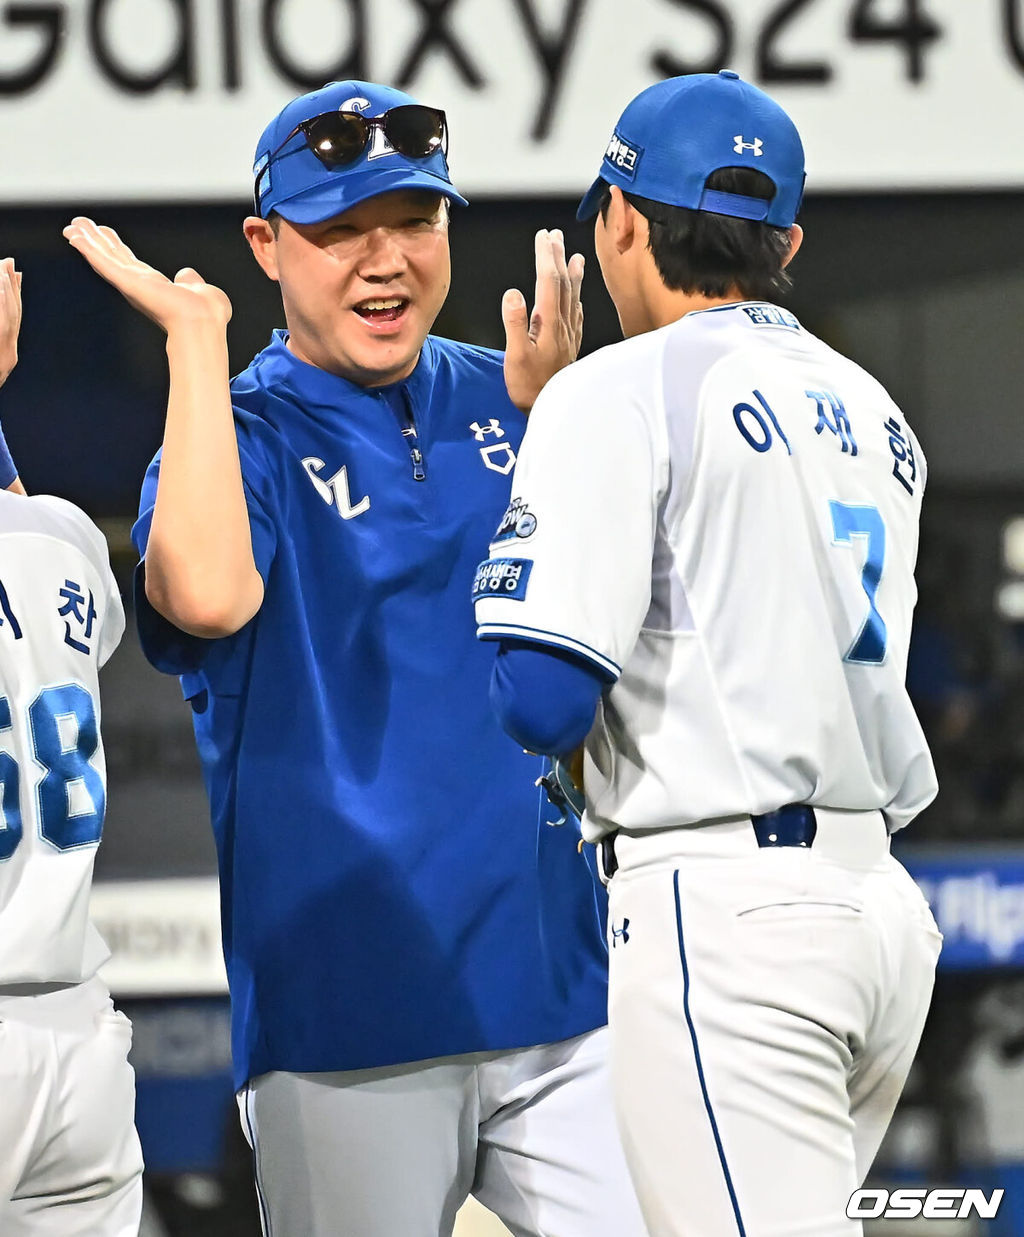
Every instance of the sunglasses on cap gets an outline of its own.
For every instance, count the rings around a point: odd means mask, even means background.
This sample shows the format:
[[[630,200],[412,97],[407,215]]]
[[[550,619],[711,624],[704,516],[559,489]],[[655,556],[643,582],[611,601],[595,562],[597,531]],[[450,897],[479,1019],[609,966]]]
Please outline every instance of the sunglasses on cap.
[[[447,154],[448,133],[445,112],[419,104],[395,106],[377,117],[368,117],[356,112],[344,111],[326,112],[300,123],[264,159],[255,180],[254,195],[258,214],[260,197],[260,183],[275,157],[299,133],[303,134],[306,145],[324,167],[333,170],[347,166],[359,158],[369,143],[374,129],[379,129],[394,150],[408,158],[426,160],[440,149],[443,155]]]

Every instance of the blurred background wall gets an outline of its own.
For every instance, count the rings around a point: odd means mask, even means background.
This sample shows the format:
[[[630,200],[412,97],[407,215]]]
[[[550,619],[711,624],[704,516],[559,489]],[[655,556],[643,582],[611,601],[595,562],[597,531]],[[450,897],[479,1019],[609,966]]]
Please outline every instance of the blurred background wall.
[[[532,294],[532,232],[555,225],[587,256],[585,352],[618,338],[615,314],[600,281],[589,229],[574,223],[575,202],[596,172],[615,119],[630,96],[665,74],[733,68],[773,93],[794,116],[806,140],[809,178],[791,307],[808,327],[876,373],[905,410],[929,460],[910,685],[940,768],[941,796],[898,844],[931,900],[947,939],[933,1011],[918,1064],[874,1176],[882,1183],[1004,1186],[1009,1193],[991,1234],[1024,1234],[1024,473],[1021,395],[1024,385],[1024,0],[396,0],[27,0],[0,4],[0,246],[24,271],[23,359],[1,396],[4,427],[28,488],[69,496],[102,522],[129,607],[134,556],[128,536],[143,471],[160,441],[166,382],[162,340],[65,246],[60,229],[77,212],[115,226],[139,254],[167,273],[191,264],[233,298],[232,365],[240,369],[283,320],[275,290],[252,262],[240,230],[251,191],[251,155],[261,128],[289,97],[343,75],[390,81],[449,113],[453,178],[472,203],[452,218],[453,288],[437,332],[501,347],[500,293],[510,285]],[[212,844],[187,713],[176,684],[145,665],[130,631],[105,674],[104,726],[110,774],[110,814],[98,866],[96,914],[116,951],[108,979],[134,1020],[141,1131],[149,1165],[150,1231],[193,1235],[258,1233],[247,1155],[232,1112]]]

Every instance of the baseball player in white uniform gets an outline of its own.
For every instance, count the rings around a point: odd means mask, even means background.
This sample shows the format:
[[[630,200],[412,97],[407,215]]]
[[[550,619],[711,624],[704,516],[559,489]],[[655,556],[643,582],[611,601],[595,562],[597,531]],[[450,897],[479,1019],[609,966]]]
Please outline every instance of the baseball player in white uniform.
[[[102,829],[105,801],[105,769],[99,726],[98,670],[119,643],[125,618],[102,534],[76,506],[55,497],[26,495],[0,434],[0,1148],[0,1232],[9,1237],[128,1237],[140,1230],[142,1156],[134,1125],[134,1074],[127,1060],[131,1023],[112,1007],[108,990],[95,973],[110,953],[87,916],[94,857]],[[0,264],[0,384],[14,365],[20,312],[20,278],[8,258]]]
[[[505,726],[522,744],[564,756],[585,736],[586,838],[598,844],[609,889],[610,1019],[616,1107],[631,1170],[652,1237],[838,1237],[861,1232],[845,1207],[870,1166],[913,1060],[930,999],[940,938],[922,895],[889,850],[889,842],[936,794],[933,764],[904,686],[925,460],[904,415],[874,378],[805,330],[774,298],[803,234],[795,222],[805,176],[802,145],[791,119],[762,92],[726,71],[666,80],[641,93],[623,112],[579,217],[594,217],[597,258],[627,337],[557,374],[534,407],[515,471],[512,504],[474,586],[479,636],[501,642],[492,694]],[[547,663],[561,690],[542,691]]]

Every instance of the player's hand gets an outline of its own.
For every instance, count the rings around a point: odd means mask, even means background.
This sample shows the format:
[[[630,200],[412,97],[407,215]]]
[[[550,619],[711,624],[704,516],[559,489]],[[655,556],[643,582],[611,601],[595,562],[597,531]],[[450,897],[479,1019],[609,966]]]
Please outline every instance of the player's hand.
[[[224,329],[230,319],[232,310],[228,297],[221,289],[206,283],[193,268],[180,269],[172,281],[159,271],[139,259],[111,228],[99,225],[85,217],[76,217],[63,231],[64,238],[82,255],[95,271],[115,287],[132,306],[147,316],[168,333],[188,323],[209,323]]]
[[[506,386],[512,402],[523,411],[529,411],[545,383],[559,370],[576,359],[582,342],[583,312],[580,294],[584,270],[584,257],[575,253],[567,262],[562,231],[539,230],[535,239],[536,265],[536,285],[533,313],[528,315],[525,298],[518,289],[508,289],[502,299],[502,314],[506,335],[504,370]]]
[[[22,274],[15,269],[14,259],[9,257],[0,260],[0,387],[6,380],[18,361],[18,340],[22,316],[22,305],[21,294]]]

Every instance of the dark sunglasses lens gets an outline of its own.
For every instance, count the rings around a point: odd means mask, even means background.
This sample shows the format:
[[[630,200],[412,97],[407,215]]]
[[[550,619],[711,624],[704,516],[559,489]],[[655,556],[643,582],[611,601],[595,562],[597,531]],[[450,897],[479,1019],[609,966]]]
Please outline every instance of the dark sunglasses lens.
[[[391,145],[400,153],[413,158],[425,158],[441,147],[444,136],[444,117],[441,111],[420,105],[404,105],[388,110],[384,120],[384,133]]]
[[[320,116],[311,121],[305,131],[308,145],[326,167],[342,166],[356,159],[366,146],[369,134],[369,127],[364,119],[357,114],[336,112]]]

